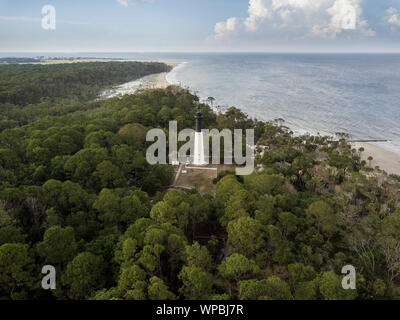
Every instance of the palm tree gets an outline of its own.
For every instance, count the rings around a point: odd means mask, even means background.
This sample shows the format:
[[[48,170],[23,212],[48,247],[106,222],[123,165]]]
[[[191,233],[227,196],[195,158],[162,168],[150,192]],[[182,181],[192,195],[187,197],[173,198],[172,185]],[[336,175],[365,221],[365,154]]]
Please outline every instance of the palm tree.
[[[371,156],[368,157],[369,165],[371,168],[371,163],[373,159],[373,157]]]

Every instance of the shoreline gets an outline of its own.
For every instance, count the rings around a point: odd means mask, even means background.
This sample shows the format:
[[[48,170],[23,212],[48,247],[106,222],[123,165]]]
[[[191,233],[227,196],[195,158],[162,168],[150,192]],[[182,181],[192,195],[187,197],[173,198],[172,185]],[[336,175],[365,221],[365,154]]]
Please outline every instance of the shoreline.
[[[156,62],[161,62],[166,64],[172,67],[171,71],[149,75],[130,82],[125,83],[112,88],[104,90],[99,97],[101,99],[105,99],[117,97],[121,97],[128,94],[133,94],[140,90],[153,89],[163,89],[175,84],[168,81],[167,76],[176,68],[184,64],[184,62],[170,61],[164,60],[162,61],[160,60]],[[153,60],[140,59],[134,61],[143,62],[153,62]]]
[[[371,162],[371,167],[374,168],[378,165],[380,169],[385,171],[389,174],[393,174],[400,175],[400,155],[394,152],[388,150],[381,146],[374,143],[358,142],[351,143],[351,145],[358,150],[361,147],[365,149],[365,151],[361,153],[361,159],[366,161],[369,166],[368,158],[370,155],[373,159]]]

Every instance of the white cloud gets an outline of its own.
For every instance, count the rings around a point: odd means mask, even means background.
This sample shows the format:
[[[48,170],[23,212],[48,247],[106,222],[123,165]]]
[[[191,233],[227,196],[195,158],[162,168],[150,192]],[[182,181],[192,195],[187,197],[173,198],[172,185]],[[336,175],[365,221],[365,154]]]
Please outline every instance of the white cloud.
[[[0,20],[3,21],[13,21],[30,22],[39,22],[42,20],[39,18],[33,18],[21,16],[0,16]]]
[[[312,31],[315,36],[328,37],[334,38],[341,33],[346,30],[358,30],[362,34],[366,36],[374,36],[375,32],[371,29],[369,29],[367,21],[363,19],[362,15],[361,0],[335,0],[332,6],[327,9],[327,13],[331,16],[329,24],[314,25]]]
[[[273,37],[279,37],[283,35],[287,38],[291,35],[294,37],[312,37],[335,38],[341,34],[352,35],[374,36],[375,32],[369,28],[368,23],[363,17],[361,4],[363,0],[249,0],[248,15],[246,18],[230,18],[224,22],[218,22],[215,26],[215,38],[219,38],[236,33],[243,35],[249,32],[256,34],[267,34]],[[235,22],[232,28],[228,28],[228,23]],[[279,33],[284,31],[284,35]]]
[[[130,3],[129,2],[128,0],[117,0],[118,3],[123,6],[128,7]]]
[[[249,16],[245,21],[245,26],[247,31],[256,31],[258,28],[258,24],[264,20],[270,18],[271,16],[270,12],[267,6],[268,6],[268,0],[250,0],[249,2],[249,6],[248,10]]]
[[[43,20],[40,18],[36,18],[21,16],[0,16],[0,21],[5,21],[24,22],[40,22]],[[74,21],[58,19],[57,22],[57,23],[73,25],[84,25],[88,24],[86,22]]]
[[[147,3],[152,3],[155,1],[153,0],[116,0],[119,4],[125,7],[127,7],[135,3],[140,3],[138,2]]]
[[[217,22],[214,28],[215,33],[215,37],[218,38],[222,37],[230,33],[234,32],[238,23],[238,19],[236,18],[230,18],[225,22]]]
[[[272,0],[272,9],[274,10],[278,10],[285,7],[290,7],[296,9],[302,9],[310,11],[314,11],[319,9],[323,3],[329,2],[325,0]]]
[[[395,31],[397,27],[400,27],[400,16],[396,8],[390,7],[392,8],[387,9],[386,14],[385,18],[384,16],[384,21],[388,24],[392,26],[392,30]]]

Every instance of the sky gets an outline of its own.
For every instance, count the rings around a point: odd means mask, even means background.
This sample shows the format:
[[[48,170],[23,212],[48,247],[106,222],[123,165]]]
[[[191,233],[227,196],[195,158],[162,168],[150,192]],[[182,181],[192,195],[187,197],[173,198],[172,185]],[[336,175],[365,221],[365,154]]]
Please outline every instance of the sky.
[[[0,0],[0,52],[185,52],[230,51],[252,52],[400,52],[400,0],[45,0]]]

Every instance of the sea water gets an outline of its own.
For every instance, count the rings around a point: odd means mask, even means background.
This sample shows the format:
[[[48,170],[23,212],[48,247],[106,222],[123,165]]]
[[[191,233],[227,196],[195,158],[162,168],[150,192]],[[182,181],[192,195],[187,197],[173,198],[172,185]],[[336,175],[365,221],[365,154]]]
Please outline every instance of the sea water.
[[[235,106],[246,112],[250,116],[268,120],[283,118],[288,126],[296,133],[326,134],[331,135],[337,132],[345,132],[351,135],[351,139],[382,139],[390,141],[381,144],[382,147],[400,153],[400,55],[342,54],[211,54],[193,57],[172,72],[167,79],[171,82],[192,88],[204,99],[211,96],[217,99],[215,103],[224,107]]]

